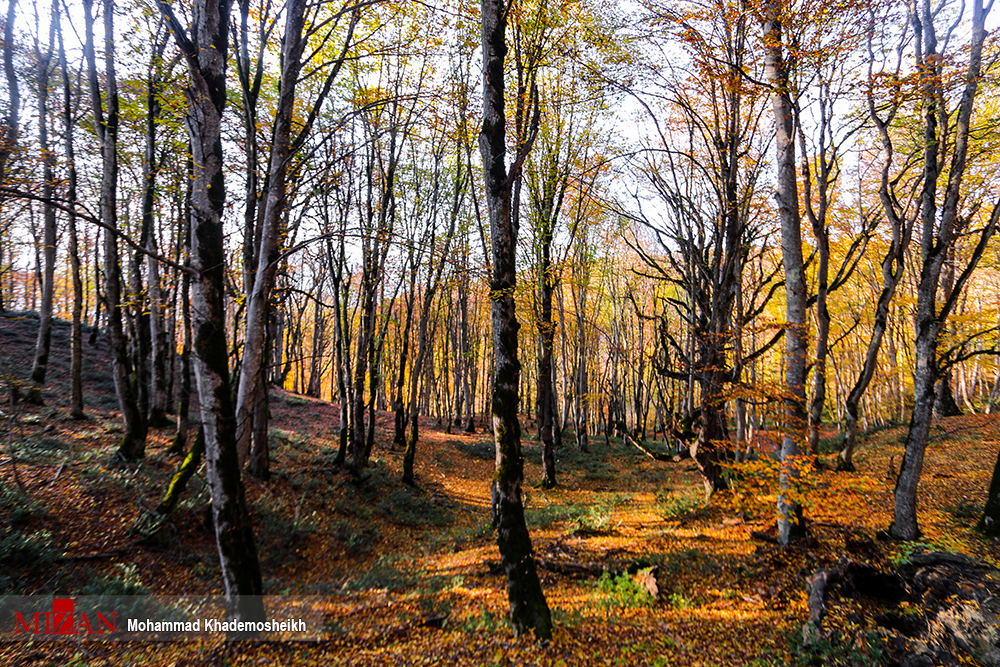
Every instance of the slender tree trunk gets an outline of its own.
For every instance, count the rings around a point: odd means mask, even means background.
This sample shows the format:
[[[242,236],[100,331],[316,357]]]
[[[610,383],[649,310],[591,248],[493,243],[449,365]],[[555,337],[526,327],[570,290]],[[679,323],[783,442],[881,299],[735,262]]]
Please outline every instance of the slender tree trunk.
[[[556,479],[553,430],[555,426],[555,390],[553,380],[553,354],[555,327],[553,316],[552,300],[555,283],[554,271],[551,265],[552,216],[551,205],[548,211],[543,211],[541,215],[550,219],[544,222],[540,235],[541,262],[539,266],[539,283],[540,317],[538,325],[540,344],[540,353],[538,358],[537,405],[539,434],[542,446],[543,477],[540,484],[544,488],[552,488],[556,486]]]
[[[262,364],[259,370],[258,387],[256,393],[256,399],[252,416],[253,421],[252,446],[247,471],[255,477],[262,480],[270,480],[270,458],[268,433],[269,413],[268,368],[267,364]],[[264,355],[268,357],[268,346],[274,342],[265,339]]]
[[[291,136],[296,89],[301,68],[301,57],[306,42],[303,38],[304,16],[307,3],[303,0],[291,0],[286,7],[286,21],[281,60],[282,66],[278,106],[275,119],[265,207],[259,247],[256,252],[257,264],[252,293],[248,297],[246,334],[236,407],[236,434],[239,459],[242,465],[249,453],[253,423],[250,406],[259,407],[256,394],[258,390],[265,392],[259,385],[260,369],[264,362],[265,341],[268,305],[277,270],[276,256],[280,241],[280,224],[287,198],[286,183],[292,149]]]
[[[68,248],[73,286],[72,326],[71,333],[71,366],[70,373],[71,395],[70,405],[71,417],[75,419],[85,419],[83,404],[82,381],[82,312],[83,288],[78,240],[76,208],[77,200],[77,175],[75,163],[74,130],[75,126],[72,110],[72,92],[61,28],[59,5],[53,10],[59,42],[59,55],[62,78],[64,103],[63,114],[67,170],[67,180],[68,226],[69,237]]]
[[[482,0],[482,39],[484,68],[483,91],[483,122],[480,141],[491,235],[493,267],[490,287],[495,365],[492,386],[492,420],[496,445],[496,469],[492,486],[493,524],[497,531],[501,563],[506,574],[511,621],[516,635],[532,630],[539,641],[548,641],[552,633],[552,620],[535,567],[532,545],[525,521],[521,490],[523,463],[518,415],[518,388],[521,371],[517,353],[519,325],[515,315],[516,249],[517,230],[511,212],[511,179],[505,164],[505,155],[504,62],[507,51],[505,36],[507,14],[505,5],[497,0]],[[517,162],[523,161],[525,155],[517,155]],[[520,170],[520,164],[514,163],[513,170]]]
[[[191,320],[189,303],[190,285],[190,276],[185,272],[181,278],[182,339],[180,358],[181,364],[181,382],[179,396],[177,430],[169,449],[170,453],[182,454],[186,446],[187,432],[189,428],[189,421],[191,390]],[[184,219],[186,223],[190,218],[186,213]]]
[[[139,409],[129,377],[130,373],[126,340],[122,320],[121,275],[117,241],[117,188],[118,168],[117,153],[118,121],[118,95],[114,56],[113,0],[104,0],[105,54],[105,84],[107,88],[107,119],[104,116],[94,50],[92,0],[84,0],[86,28],[85,50],[87,61],[89,83],[96,131],[101,144],[103,170],[101,183],[100,210],[102,223],[107,227],[104,234],[104,260],[106,316],[110,339],[114,381],[125,430],[116,455],[126,460],[137,460],[144,456],[146,433],[145,416]]]
[[[205,438],[204,429],[199,428],[196,439],[177,472],[172,479],[162,501],[156,508],[156,514],[162,518],[167,516],[175,509],[188,482],[195,473],[200,465],[205,451]]]
[[[37,403],[42,403],[41,388],[45,383],[51,344],[51,334],[53,311],[56,252],[56,212],[51,200],[53,195],[55,156],[49,141],[49,116],[48,111],[50,68],[54,48],[55,24],[54,16],[59,10],[58,5],[54,5],[47,53],[36,52],[38,96],[38,132],[39,146],[42,153],[43,177],[42,189],[43,205],[43,239],[44,275],[38,332],[31,378],[36,385],[32,393],[36,395]]]
[[[783,547],[806,532],[801,507],[787,497],[797,477],[795,463],[805,439],[807,420],[805,407],[806,359],[808,348],[806,318],[806,287],[802,249],[801,224],[796,173],[794,119],[793,107],[790,100],[789,75],[782,51],[782,24],[780,0],[769,0],[765,8],[764,38],[766,75],[770,86],[776,126],[777,174],[777,199],[782,239],[782,253],[785,276],[786,315],[785,348],[785,430],[780,453],[782,463],[780,477],[783,494],[779,499],[778,540]]]
[[[147,87],[146,143],[143,169],[142,227],[147,235],[146,247],[152,254],[157,252],[156,232],[154,226],[154,211],[156,191],[156,180],[159,170],[156,158],[157,125],[160,112],[159,98],[161,85],[158,71],[166,40],[158,35],[149,69]],[[148,258],[149,315],[150,383],[150,397],[148,413],[148,424],[152,427],[163,427],[166,423],[166,409],[165,346],[163,310],[159,265],[155,259]]]
[[[414,306],[416,299],[416,278],[418,261],[410,252],[411,272],[411,277],[409,285],[409,294],[403,296],[406,303],[406,311],[402,337],[400,341],[401,349],[399,360],[399,373],[397,373],[394,401],[394,408],[395,416],[393,446],[402,450],[406,449],[406,435],[407,417],[406,404],[403,399],[405,380],[408,372],[412,376],[415,371],[409,367],[410,341]],[[404,468],[404,481],[407,481],[406,474]]]

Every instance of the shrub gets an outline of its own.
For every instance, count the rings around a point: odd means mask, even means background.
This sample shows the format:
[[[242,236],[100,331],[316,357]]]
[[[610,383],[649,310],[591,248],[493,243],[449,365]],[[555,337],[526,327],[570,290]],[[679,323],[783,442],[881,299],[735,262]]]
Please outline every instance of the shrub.
[[[459,450],[470,457],[485,460],[495,460],[495,444],[488,440],[460,441],[452,441]]]
[[[983,508],[980,504],[972,502],[964,498],[951,505],[945,507],[945,510],[962,525],[966,526],[970,526],[983,514]]]
[[[626,573],[615,576],[608,572],[604,572],[595,584],[596,588],[595,594],[597,607],[604,610],[609,620],[613,610],[651,606],[655,603],[655,599],[644,586]]]

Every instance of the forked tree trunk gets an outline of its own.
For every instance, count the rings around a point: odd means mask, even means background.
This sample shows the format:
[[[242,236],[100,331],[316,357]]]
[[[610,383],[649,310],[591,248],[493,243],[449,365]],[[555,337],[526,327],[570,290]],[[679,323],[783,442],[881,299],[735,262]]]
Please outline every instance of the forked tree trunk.
[[[192,305],[196,380],[198,386],[213,518],[227,604],[227,617],[233,620],[264,620],[261,571],[241,479],[235,436],[235,417],[230,388],[225,323],[224,292],[225,253],[222,214],[226,204],[221,133],[222,114],[226,101],[226,68],[231,0],[196,0],[192,9],[192,35],[178,22],[168,2],[159,3],[176,41],[188,64],[191,82],[187,92],[189,107],[186,123],[191,143],[194,176],[192,189],[191,268],[196,277],[192,284]]]
[[[917,296],[914,384],[914,405],[905,450],[896,484],[893,523],[888,532],[896,539],[913,540],[920,536],[917,517],[917,490],[933,416],[938,368],[937,347],[939,335],[968,277],[974,269],[996,227],[1000,205],[996,205],[960,278],[939,309],[937,304],[940,276],[946,259],[957,240],[958,208],[962,182],[967,163],[971,117],[979,83],[987,12],[981,0],[973,0],[971,38],[965,88],[956,116],[953,141],[944,142],[947,127],[938,127],[939,105],[945,104],[945,94],[941,89],[942,54],[937,53],[937,41],[931,8],[925,2],[921,12],[915,5],[911,13],[917,69],[921,79],[924,143],[923,189],[921,195],[921,265]],[[953,151],[943,203],[939,210],[936,198],[942,144],[951,146]]]
[[[511,623],[516,635],[532,630],[539,641],[548,641],[552,633],[551,615],[536,571],[531,540],[526,526],[521,491],[523,463],[518,415],[518,391],[520,368],[517,353],[519,325],[515,315],[516,249],[517,232],[511,213],[511,179],[505,164],[505,152],[504,61],[506,56],[506,5],[498,0],[482,0],[482,40],[484,68],[483,91],[483,120],[480,142],[491,235],[493,267],[490,289],[495,370],[492,385],[492,418],[496,447],[496,469],[492,485],[493,524],[497,531],[501,563],[506,574]],[[519,169],[525,155],[519,155],[513,169]]]
[[[890,225],[892,236],[890,247],[881,263],[882,287],[875,310],[872,332],[865,355],[864,363],[860,374],[849,392],[844,405],[845,415],[844,446],[838,457],[838,470],[854,471],[853,455],[857,444],[859,408],[861,399],[874,375],[882,340],[888,328],[890,304],[903,273],[905,259],[914,223],[904,221],[894,198],[890,193],[890,177],[894,151],[888,128],[895,115],[895,109],[891,110],[886,119],[879,117],[873,100],[869,95],[868,104],[869,117],[877,128],[885,155],[882,165],[879,197],[882,208]]]
[[[257,400],[257,392],[263,392],[266,403],[266,388],[260,385],[261,369],[265,364],[267,313],[277,270],[276,256],[280,242],[280,225],[287,198],[286,183],[291,153],[291,137],[296,88],[301,68],[301,58],[305,43],[303,39],[305,0],[293,0],[286,5],[287,15],[282,48],[279,100],[275,118],[265,206],[261,231],[260,244],[255,254],[257,261],[252,293],[248,295],[246,336],[244,345],[236,408],[236,437],[240,465],[244,463],[250,451],[253,424],[252,411],[259,408],[261,402]]]

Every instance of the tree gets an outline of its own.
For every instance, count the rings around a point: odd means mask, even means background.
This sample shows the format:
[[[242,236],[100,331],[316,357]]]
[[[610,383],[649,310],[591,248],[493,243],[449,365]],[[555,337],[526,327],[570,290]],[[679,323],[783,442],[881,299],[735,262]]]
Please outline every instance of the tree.
[[[255,273],[248,296],[246,337],[236,405],[237,446],[241,463],[246,460],[249,451],[252,426],[251,405],[259,414],[266,403],[266,389],[261,382],[269,304],[278,266],[276,261],[280,239],[280,224],[287,202],[286,186],[291,157],[304,143],[344,62],[360,13],[356,6],[337,13],[332,21],[322,19],[318,14],[306,20],[307,1],[291,0],[286,6],[286,21],[281,60],[282,66],[278,105],[275,115],[263,214],[260,224],[259,244],[255,249]],[[332,32],[343,15],[351,17],[343,49],[330,68],[324,84],[312,105],[303,127],[293,134],[293,115],[295,108],[297,87],[303,65],[303,53],[310,37],[323,27]],[[258,476],[267,477],[266,442],[261,442],[252,467]],[[258,392],[264,392],[264,401],[258,402]]]
[[[893,522],[888,532],[897,539],[914,540],[920,536],[917,515],[917,491],[934,411],[935,386],[939,377],[938,343],[940,334],[962,291],[996,229],[1000,211],[1000,201],[993,205],[991,213],[977,234],[978,240],[969,260],[939,307],[938,302],[942,270],[959,237],[974,216],[970,213],[961,216],[962,184],[968,165],[971,122],[982,71],[986,16],[993,3],[984,8],[982,0],[973,0],[967,66],[963,77],[964,85],[953,126],[949,121],[948,105],[949,91],[943,76],[947,53],[938,51],[939,43],[946,48],[958,24],[953,23],[940,43],[935,23],[937,14],[928,0],[911,0],[909,19],[914,36],[913,44],[915,64],[919,79],[921,126],[923,134],[923,167],[920,176],[920,266],[917,293],[914,381],[914,405],[895,491]],[[942,201],[938,197],[938,184],[944,173],[948,174]],[[943,167],[950,148],[951,154],[946,173]]]
[[[871,332],[861,370],[845,401],[844,446],[838,456],[838,470],[854,471],[853,455],[857,439],[860,400],[874,376],[883,338],[889,326],[889,307],[901,279],[915,219],[906,217],[895,192],[895,186],[899,179],[891,176],[894,156],[894,145],[889,130],[899,110],[900,79],[898,62],[891,78],[895,98],[884,118],[878,114],[872,86],[868,87],[866,98],[868,115],[877,132],[883,151],[883,156],[878,187],[878,198],[891,232],[890,244],[880,264],[882,286],[877,299]],[[874,52],[871,36],[868,40],[868,80],[873,82]],[[869,22],[874,25],[876,17],[873,9]]]
[[[102,168],[100,204],[100,219],[104,232],[104,259],[106,315],[110,337],[114,381],[119,405],[125,425],[125,431],[116,454],[126,460],[140,459],[144,456],[147,431],[145,415],[140,411],[130,376],[126,337],[122,321],[122,285],[118,246],[117,204],[119,105],[117,79],[115,69],[114,30],[114,0],[104,0],[104,13],[105,63],[104,82],[107,89],[107,115],[105,116],[96,64],[94,44],[93,0],[84,0],[85,30],[85,43],[84,47],[95,131],[101,146]]]
[[[511,210],[512,181],[522,166],[537,129],[537,115],[526,145],[521,146],[509,171],[506,164],[505,75],[507,8],[501,0],[482,0],[482,43],[484,68],[483,91],[483,121],[480,140],[492,250],[492,270],[490,290],[495,368],[492,380],[492,419],[496,448],[496,469],[492,485],[493,524],[497,532],[501,563],[506,575],[511,622],[517,635],[532,630],[539,641],[548,641],[552,633],[551,615],[538,578],[525,519],[521,490],[523,463],[518,415],[520,367],[518,359],[518,323],[515,312],[516,254],[517,229]]]
[[[236,447],[234,410],[230,390],[223,297],[225,259],[223,243],[222,215],[225,204],[225,187],[221,133],[222,115],[226,101],[226,71],[231,0],[198,0],[193,4],[191,28],[185,28],[176,17],[169,1],[158,5],[189,68],[190,84],[186,91],[189,107],[186,123],[191,144],[194,171],[191,195],[191,216],[192,326],[194,334],[195,370],[199,394],[213,521],[222,570],[228,617],[232,620],[264,620],[262,580],[255,542],[245,499]]]
[[[74,137],[74,123],[72,105],[72,90],[61,26],[61,13],[58,5],[53,13],[58,39],[58,56],[62,79],[63,101],[63,119],[67,169],[67,190],[66,195],[68,211],[68,248],[73,286],[73,294],[71,340],[71,393],[70,404],[71,416],[75,419],[81,419],[85,417],[83,405],[82,380],[82,332],[81,328],[83,293],[77,223],[77,176]]]
[[[56,210],[53,204],[55,156],[49,140],[49,85],[53,57],[56,26],[55,18],[59,10],[57,0],[54,0],[49,32],[49,41],[45,51],[41,49],[36,36],[35,53],[38,91],[38,131],[39,145],[42,155],[43,240],[44,272],[41,305],[39,312],[39,328],[31,377],[36,386],[34,392],[36,401],[41,403],[41,386],[45,384],[51,343],[56,255]]]
[[[741,405],[733,398],[748,395],[743,384],[743,366],[778,342],[780,332],[755,351],[745,349],[743,331],[763,309],[778,284],[770,278],[754,287],[745,267],[761,262],[767,246],[764,225],[756,218],[761,207],[759,181],[765,163],[767,145],[761,133],[765,103],[745,79],[761,68],[759,54],[752,49],[747,18],[739,3],[719,2],[681,12],[672,7],[661,8],[690,60],[683,63],[673,62],[661,75],[663,111],[643,104],[656,129],[656,143],[647,154],[641,175],[666,212],[658,217],[643,212],[640,199],[631,216],[638,224],[634,246],[651,277],[663,284],[659,291],[664,310],[659,314],[657,369],[660,375],[685,384],[680,418],[697,425],[687,443],[703,478],[707,494],[727,487],[724,466],[735,458],[734,444],[745,435]],[[764,289],[763,305],[756,305],[755,292]],[[731,411],[736,419],[736,433],[731,433]],[[679,321],[681,328],[671,328],[669,320]],[[639,232],[652,240],[643,245]]]
[[[776,197],[782,240],[782,261],[785,274],[785,296],[786,306],[784,378],[785,404],[785,432],[780,450],[781,466],[781,487],[787,493],[795,474],[794,464],[804,442],[807,419],[805,407],[806,366],[808,350],[808,329],[806,323],[806,303],[807,299],[796,171],[794,119],[788,65],[783,55],[783,24],[786,15],[780,0],[767,0],[764,6],[764,26],[765,73],[770,89],[776,128],[775,141],[777,158]],[[801,506],[783,495],[778,502],[779,513],[778,534],[779,543],[786,546],[805,531]]]

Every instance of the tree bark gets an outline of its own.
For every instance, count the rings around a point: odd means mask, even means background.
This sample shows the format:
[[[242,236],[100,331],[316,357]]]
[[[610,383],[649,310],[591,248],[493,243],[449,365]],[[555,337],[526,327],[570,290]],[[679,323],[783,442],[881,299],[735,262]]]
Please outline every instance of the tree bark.
[[[520,368],[517,353],[519,325],[515,315],[516,249],[517,230],[511,212],[511,179],[505,164],[505,139],[504,62],[506,55],[506,6],[499,0],[482,0],[482,43],[484,58],[483,101],[483,119],[480,142],[490,226],[493,265],[490,289],[495,367],[492,385],[492,418],[496,447],[496,467],[492,487],[493,524],[497,531],[501,563],[506,574],[511,623],[516,635],[532,630],[539,641],[548,641],[552,633],[552,621],[536,570],[531,542],[525,521],[521,490],[523,463],[518,415],[518,391]],[[512,169],[517,170],[525,156],[519,154]]]
[[[770,86],[776,127],[777,183],[776,198],[782,235],[782,258],[785,276],[786,317],[785,345],[785,431],[780,452],[781,463],[780,482],[783,494],[779,499],[778,541],[783,547],[804,534],[805,529],[801,506],[787,497],[797,477],[795,462],[805,441],[807,418],[805,406],[806,360],[808,348],[806,318],[806,286],[802,248],[801,223],[796,175],[794,116],[790,95],[789,73],[782,51],[782,8],[779,0],[769,0],[765,7],[764,38],[766,78]]]
[[[194,176],[192,188],[191,268],[196,276],[192,283],[192,304],[196,379],[198,387],[213,518],[229,619],[263,621],[262,581],[258,557],[240,475],[235,435],[235,418],[230,388],[225,326],[224,290],[225,255],[222,216],[225,205],[225,190],[221,133],[222,114],[226,101],[226,66],[231,0],[196,0],[193,7],[191,37],[174,15],[169,1],[158,5],[169,22],[172,33],[188,63],[190,84],[186,91],[189,103],[186,123],[191,143]]]
[[[106,316],[110,340],[114,383],[124,423],[124,433],[116,454],[124,460],[137,460],[144,456],[146,433],[145,415],[140,412],[131,381],[126,338],[122,321],[121,272],[117,241],[117,193],[118,163],[117,148],[119,117],[118,89],[115,71],[114,49],[113,0],[104,0],[105,56],[105,84],[107,88],[107,119],[104,115],[94,49],[93,18],[93,0],[84,0],[86,30],[85,50],[95,129],[101,145],[102,163],[100,214],[102,222],[107,228],[104,234],[104,263]]]

